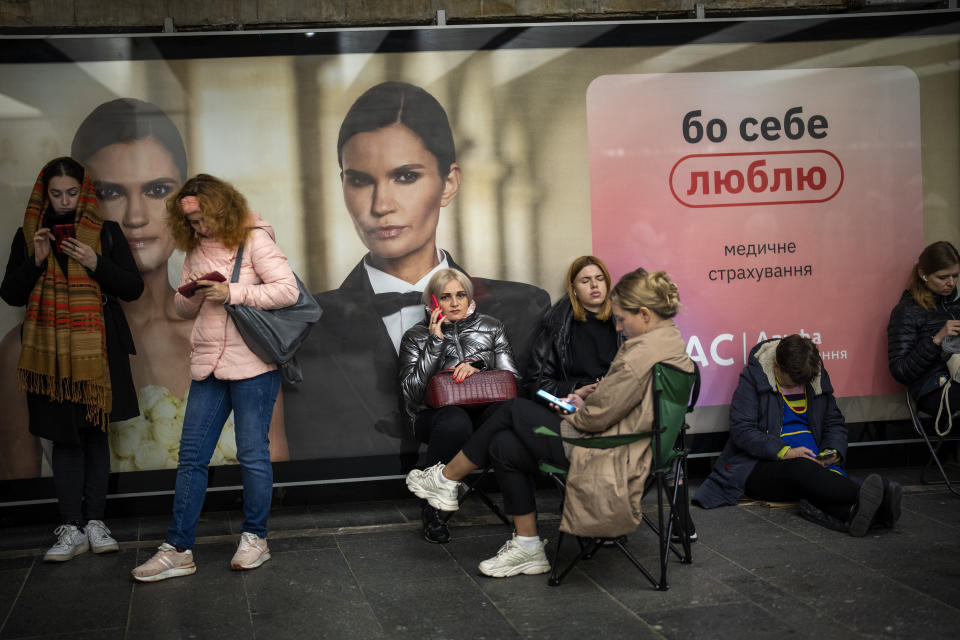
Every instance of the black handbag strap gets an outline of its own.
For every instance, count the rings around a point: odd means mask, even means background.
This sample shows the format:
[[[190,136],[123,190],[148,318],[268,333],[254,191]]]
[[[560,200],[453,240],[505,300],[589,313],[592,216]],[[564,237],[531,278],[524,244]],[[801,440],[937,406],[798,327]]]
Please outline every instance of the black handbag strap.
[[[241,242],[237,252],[233,271],[230,282],[234,283],[238,282],[239,273],[242,261],[243,251],[243,245]],[[261,229],[270,236],[272,241],[276,242],[274,237],[263,227],[254,227],[254,229]]]
[[[235,260],[235,264],[233,270],[230,283],[237,283],[241,266],[243,253],[243,245],[241,244],[238,248]]]

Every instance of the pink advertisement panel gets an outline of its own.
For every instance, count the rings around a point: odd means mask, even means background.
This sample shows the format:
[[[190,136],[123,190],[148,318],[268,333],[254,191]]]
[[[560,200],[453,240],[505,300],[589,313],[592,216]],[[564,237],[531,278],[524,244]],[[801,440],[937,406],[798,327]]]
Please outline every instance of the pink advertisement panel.
[[[751,347],[766,338],[793,333],[807,333],[817,342],[839,396],[866,396],[900,392],[886,369],[886,327],[892,303],[889,292],[898,288],[923,245],[923,226],[919,91],[917,76],[904,66],[855,68],[618,75],[599,76],[588,88],[587,100],[593,252],[606,258],[615,278],[637,267],[668,271],[679,285],[683,308],[677,320],[687,340],[687,350],[702,368],[704,384],[700,405],[727,405]]]

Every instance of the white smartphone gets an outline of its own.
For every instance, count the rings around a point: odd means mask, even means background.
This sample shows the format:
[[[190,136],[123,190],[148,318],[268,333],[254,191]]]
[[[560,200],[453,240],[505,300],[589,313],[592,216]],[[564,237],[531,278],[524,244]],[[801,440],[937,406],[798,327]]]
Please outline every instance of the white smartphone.
[[[575,412],[576,408],[574,405],[567,403],[546,391],[542,389],[537,391],[537,396],[544,399],[562,409],[571,413]]]

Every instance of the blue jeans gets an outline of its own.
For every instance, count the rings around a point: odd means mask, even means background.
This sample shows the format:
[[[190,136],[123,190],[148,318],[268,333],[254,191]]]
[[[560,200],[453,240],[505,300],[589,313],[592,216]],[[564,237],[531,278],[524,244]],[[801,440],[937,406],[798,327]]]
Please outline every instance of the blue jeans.
[[[267,536],[267,521],[271,504],[273,476],[269,453],[268,429],[281,382],[280,371],[274,370],[249,379],[237,380],[219,380],[212,375],[201,381],[191,381],[180,444],[172,520],[165,539],[171,545],[188,549],[192,547],[208,484],[208,467],[228,415],[233,409],[238,461],[241,465],[244,520],[241,530],[263,537]]]

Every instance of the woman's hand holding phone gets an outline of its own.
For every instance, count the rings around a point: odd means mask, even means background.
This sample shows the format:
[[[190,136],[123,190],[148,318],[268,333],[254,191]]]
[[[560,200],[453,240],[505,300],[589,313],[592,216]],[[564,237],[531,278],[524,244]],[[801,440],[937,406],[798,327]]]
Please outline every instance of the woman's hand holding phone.
[[[430,321],[428,326],[429,332],[439,338],[443,339],[442,326],[442,322],[444,317],[441,310],[437,299],[435,295],[431,295],[432,301]]]
[[[817,454],[816,459],[821,466],[827,467],[839,462],[839,457],[837,451],[834,449],[826,449]]]
[[[563,398],[557,398],[542,389],[538,391],[537,395],[548,401],[549,408],[562,415],[569,415],[581,407],[584,401],[578,394],[572,393]],[[563,406],[559,405],[555,401],[563,402]]]
[[[226,303],[229,299],[229,285],[225,282],[226,278],[218,272],[211,272],[207,273],[196,271],[189,274],[187,282],[178,288],[178,292],[185,297],[191,297],[198,293],[202,295],[203,299],[216,303]]]
[[[92,248],[73,237],[67,237],[62,240],[61,247],[61,251],[66,255],[80,263],[83,266],[91,271],[96,269],[98,260],[97,255]]]

